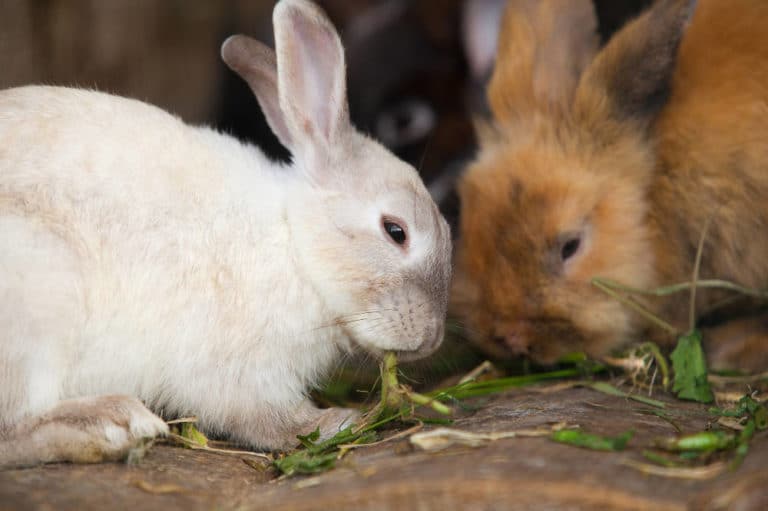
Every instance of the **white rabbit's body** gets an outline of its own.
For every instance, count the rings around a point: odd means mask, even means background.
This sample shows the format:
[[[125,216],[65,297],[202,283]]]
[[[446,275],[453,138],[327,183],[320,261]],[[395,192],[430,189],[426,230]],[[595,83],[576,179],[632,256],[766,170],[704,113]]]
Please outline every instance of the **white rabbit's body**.
[[[415,171],[353,128],[348,119],[342,45],[324,14],[307,0],[282,0],[275,9],[276,52],[245,36],[233,36],[222,46],[222,58],[250,84],[275,134],[294,154],[290,166],[269,161],[258,149],[204,127],[191,127],[156,107],[98,92],[52,87],[25,87],[0,92],[0,466],[16,466],[48,461],[93,461],[121,458],[138,438],[162,434],[168,427],[140,403],[165,416],[196,415],[203,431],[225,434],[243,444],[268,448],[291,447],[299,434],[319,429],[326,438],[354,418],[352,410],[315,408],[305,395],[343,352],[359,346],[375,354],[394,349],[411,359],[433,352],[442,339],[450,272],[450,233]]]
[[[294,407],[304,391],[334,359],[339,342],[347,342],[317,295],[300,280],[301,269],[290,241],[286,196],[301,196],[302,180],[267,160],[259,150],[205,128],[190,127],[161,110],[133,100],[65,88],[21,88],[0,93],[0,140],[11,141],[0,154],[0,220],[4,242],[21,250],[0,254],[0,291],[11,296],[29,296],[29,303],[8,301],[0,313],[0,331],[12,331],[30,315],[45,315],[45,331],[17,338],[20,345],[11,348],[14,355],[37,357],[43,342],[55,342],[55,365],[38,360],[36,371],[56,384],[58,394],[47,388],[27,398],[35,412],[63,398],[111,393],[130,394],[173,414],[207,410],[203,423],[223,424],[242,411],[232,410],[231,402],[259,407],[264,402]],[[221,393],[211,394],[210,366],[231,375]],[[126,140],[142,139],[142,151],[125,152]],[[96,152],[77,142],[96,138],[103,143]],[[0,371],[0,387],[11,383],[3,380],[8,370]],[[182,161],[195,161],[195,167],[179,165]],[[33,138],[43,131],[48,142]],[[57,299],[47,300],[40,293],[52,295]],[[29,282],[31,275],[45,280]],[[52,310],[40,310],[50,301]],[[268,332],[273,339],[260,339]]]

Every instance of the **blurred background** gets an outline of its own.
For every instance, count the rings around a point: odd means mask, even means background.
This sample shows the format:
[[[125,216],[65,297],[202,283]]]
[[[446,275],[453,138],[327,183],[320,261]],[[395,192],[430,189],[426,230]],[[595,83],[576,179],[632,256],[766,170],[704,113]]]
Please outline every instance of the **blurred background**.
[[[272,45],[271,12],[274,0],[0,0],[0,88],[35,83],[88,87],[141,99],[173,112],[189,122],[212,124],[237,136],[254,141],[273,157],[288,157],[269,130],[248,87],[222,64],[218,53],[221,42],[232,33],[246,33]],[[342,36],[347,52],[350,108],[354,123],[419,169],[449,219],[455,222],[459,204],[451,192],[454,179],[475,150],[471,115],[485,115],[483,86],[491,71],[498,23],[505,0],[322,0],[317,2],[326,10]],[[603,39],[650,1],[646,0],[595,0]]]

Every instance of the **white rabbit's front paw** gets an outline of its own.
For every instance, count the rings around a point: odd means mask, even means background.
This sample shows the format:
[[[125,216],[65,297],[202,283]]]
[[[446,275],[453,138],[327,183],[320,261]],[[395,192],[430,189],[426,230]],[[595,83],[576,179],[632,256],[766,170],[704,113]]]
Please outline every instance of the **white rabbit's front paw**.
[[[312,427],[310,432],[319,429],[320,433],[320,441],[325,440],[332,437],[342,430],[354,424],[359,422],[361,415],[358,410],[346,408],[331,408],[320,410],[321,413],[317,421]]]

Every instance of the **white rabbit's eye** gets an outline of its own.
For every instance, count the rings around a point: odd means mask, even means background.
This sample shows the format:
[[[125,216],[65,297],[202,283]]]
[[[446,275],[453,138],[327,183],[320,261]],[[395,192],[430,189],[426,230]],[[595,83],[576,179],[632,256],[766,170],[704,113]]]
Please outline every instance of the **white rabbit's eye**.
[[[402,246],[406,243],[407,237],[405,229],[399,224],[389,220],[385,219],[383,221],[383,227],[388,236],[397,244]]]
[[[561,251],[561,258],[563,262],[575,255],[579,248],[582,240],[578,237],[574,237],[567,240],[562,244]]]

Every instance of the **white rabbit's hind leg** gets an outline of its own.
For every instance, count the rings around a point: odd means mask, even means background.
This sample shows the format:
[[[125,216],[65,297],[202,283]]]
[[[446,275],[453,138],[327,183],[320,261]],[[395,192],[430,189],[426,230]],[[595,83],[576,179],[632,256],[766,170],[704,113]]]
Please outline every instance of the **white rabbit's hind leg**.
[[[85,305],[78,257],[67,240],[48,223],[39,217],[8,214],[0,215],[0,434],[25,416],[36,415],[52,408],[61,399],[63,383],[78,352],[77,341],[85,319]]]
[[[62,401],[51,410],[43,414],[26,418],[17,424],[0,439],[0,468],[32,466],[41,463],[62,462],[91,463],[124,459],[132,448],[145,439],[150,439],[168,433],[168,428],[165,422],[150,411],[137,398],[119,395],[80,398]]]

